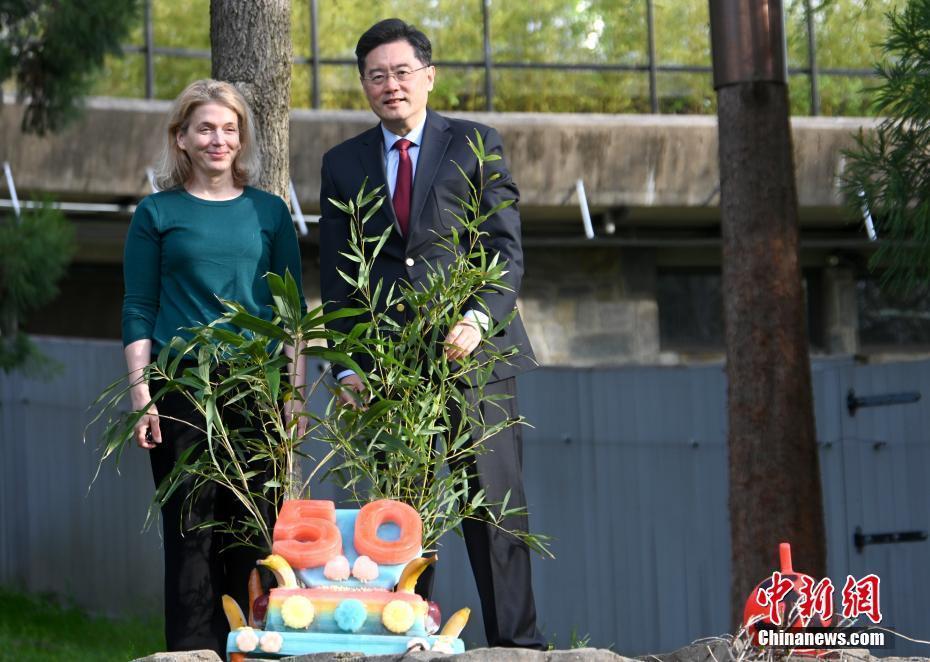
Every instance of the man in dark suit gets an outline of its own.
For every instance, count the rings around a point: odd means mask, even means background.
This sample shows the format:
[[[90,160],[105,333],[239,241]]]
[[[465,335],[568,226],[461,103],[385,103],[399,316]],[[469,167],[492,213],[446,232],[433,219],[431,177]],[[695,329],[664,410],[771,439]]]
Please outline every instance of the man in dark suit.
[[[390,225],[394,228],[372,267],[371,282],[383,281],[385,292],[393,282],[405,281],[414,285],[425,281],[430,265],[447,265],[454,257],[437,243],[439,237],[450,237],[457,222],[449,211],[461,208],[458,199],[469,198],[469,187],[455,163],[478,185],[478,161],[466,142],[480,132],[487,153],[502,154],[502,143],[496,130],[474,122],[444,117],[426,108],[435,77],[430,42],[422,32],[396,18],[376,23],[360,38],[356,50],[362,87],[380,124],[333,148],[323,156],[321,187],[320,255],[322,300],[329,311],[352,305],[353,289],[338,272],[356,273],[356,264],[343,256],[349,241],[349,220],[329,200],[347,201],[355,197],[367,176],[368,189],[382,185],[389,198],[365,226],[366,236],[380,236]],[[466,519],[463,534],[479,592],[488,644],[542,649],[546,646],[537,628],[528,549],[524,543],[492,526]],[[519,213],[515,204],[490,216],[480,227],[487,235],[483,242],[489,255],[499,254],[507,266],[506,287],[483,294],[474,307],[464,310],[445,338],[446,356],[454,361],[474,352],[494,320],[504,320],[514,311],[524,268]],[[474,489],[485,489],[489,502],[501,502],[510,491],[509,506],[525,506],[522,472],[522,440],[520,426],[512,426],[486,441],[487,451],[476,457]],[[502,350],[516,346],[520,352],[512,362],[498,362],[484,395],[505,394],[512,397],[482,411],[488,425],[505,417],[517,417],[515,375],[535,365],[531,345],[518,314],[504,330],[487,340]],[[485,163],[484,179],[495,178],[485,185],[482,207],[487,210],[504,200],[519,198],[504,159]],[[335,367],[346,405],[355,402],[349,391],[362,392],[365,386],[355,373]],[[511,530],[527,530],[526,517],[511,517],[503,523]],[[390,310],[390,315],[403,322],[404,310]]]

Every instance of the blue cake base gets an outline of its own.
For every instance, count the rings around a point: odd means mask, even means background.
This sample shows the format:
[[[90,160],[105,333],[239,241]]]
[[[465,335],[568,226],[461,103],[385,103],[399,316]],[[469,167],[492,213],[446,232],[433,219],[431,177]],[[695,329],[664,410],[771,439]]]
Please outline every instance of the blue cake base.
[[[267,652],[258,647],[250,651],[243,651],[238,648],[236,638],[240,631],[229,632],[227,640],[227,661],[233,653],[244,653],[248,658],[273,659],[290,656],[329,652],[356,652],[371,656],[376,655],[402,654],[407,651],[413,637],[402,635],[378,635],[292,632],[275,632],[281,636],[283,643],[277,652]],[[462,639],[440,636],[415,637],[427,641],[431,648],[439,641],[451,647],[451,653],[463,653],[465,649]],[[269,631],[255,629],[253,631],[258,639]]]

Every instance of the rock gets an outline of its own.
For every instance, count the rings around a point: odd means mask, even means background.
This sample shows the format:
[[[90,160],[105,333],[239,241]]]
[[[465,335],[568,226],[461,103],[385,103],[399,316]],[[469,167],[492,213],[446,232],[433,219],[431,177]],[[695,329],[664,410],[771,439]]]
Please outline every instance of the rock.
[[[163,652],[157,653],[131,661],[134,662],[221,662],[221,658],[212,650],[197,650],[199,651],[176,652]]]
[[[473,649],[457,655],[448,655],[427,651],[422,651],[393,655],[367,656],[360,652],[318,653],[282,658],[282,662],[469,662],[734,662],[727,640],[719,639],[689,645],[673,652],[629,658],[604,649],[587,648],[566,650],[538,651],[525,649],[489,648]],[[159,653],[136,659],[131,662],[220,662],[220,658],[211,650],[189,652]],[[828,658],[831,662],[930,662],[930,657],[891,657],[879,659],[872,656],[865,649],[850,649],[836,652],[836,656]]]
[[[545,662],[548,658],[549,652],[526,649],[491,648],[477,648],[455,656],[455,662]],[[435,655],[430,660],[440,660],[441,656]]]
[[[625,657],[606,649],[581,648],[579,649],[547,651],[545,660],[549,662],[636,662],[635,660]]]
[[[646,662],[729,662],[732,658],[730,651],[730,642],[723,639],[716,639],[690,645],[669,653],[640,656],[636,659]]]
[[[420,651],[403,654],[366,657],[358,653],[349,653],[335,654],[329,653],[313,654],[284,658],[283,662],[329,662],[333,660],[353,660],[369,662],[445,662],[453,660],[457,662],[637,662],[607,650],[590,648],[566,650],[540,651],[525,649],[491,648],[481,648],[467,651],[457,655],[448,655],[427,651]]]
[[[366,660],[383,659],[387,658],[394,659],[394,656],[385,656],[367,657],[364,653],[358,652],[338,652],[336,653],[317,653],[281,658],[282,662],[320,662],[356,660]],[[417,658],[407,658],[411,660]]]
[[[724,639],[716,639],[690,645],[670,653],[640,656],[636,658],[641,662],[734,662],[738,659],[744,662],[759,662],[772,659],[770,652],[768,656],[760,652],[745,651],[741,653],[730,649],[730,642]],[[793,656],[791,660],[821,660],[821,662],[930,662],[930,657],[894,657],[876,658],[866,649],[837,649],[820,658]]]

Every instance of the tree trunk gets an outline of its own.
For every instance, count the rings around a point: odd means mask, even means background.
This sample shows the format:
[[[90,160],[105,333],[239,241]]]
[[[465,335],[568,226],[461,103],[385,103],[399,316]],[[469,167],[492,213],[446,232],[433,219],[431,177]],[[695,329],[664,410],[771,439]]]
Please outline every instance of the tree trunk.
[[[277,194],[290,206],[289,185],[289,120],[292,54],[290,0],[210,0],[210,30],[213,78],[234,83],[250,104],[256,124],[255,128],[262,164],[258,188]],[[289,479],[291,485],[301,485],[301,468],[297,457],[293,457]]]
[[[262,170],[257,186],[289,200],[289,119],[292,51],[290,32],[290,2],[286,0],[211,0],[210,9],[211,28],[212,76],[216,79],[231,82],[244,94],[252,109],[256,122],[256,131],[262,162]]]
[[[778,542],[791,542],[796,568],[818,579],[825,576],[825,547],[820,474],[814,422],[805,310],[799,258],[799,226],[791,142],[787,86],[772,82],[744,82],[722,87],[718,92],[719,143],[724,302],[728,387],[729,506],[732,550],[731,606],[734,624],[740,622],[743,606],[753,587],[778,568]]]

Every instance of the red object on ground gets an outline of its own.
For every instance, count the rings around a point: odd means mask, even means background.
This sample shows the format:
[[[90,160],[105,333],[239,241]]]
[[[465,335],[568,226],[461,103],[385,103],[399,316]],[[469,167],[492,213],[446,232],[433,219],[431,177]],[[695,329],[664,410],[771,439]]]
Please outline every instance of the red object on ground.
[[[803,615],[798,608],[806,584],[808,593],[818,584],[810,576],[793,571],[790,543],[784,542],[779,544],[779,557],[781,569],[758,584],[749,595],[744,608],[743,625],[751,635],[753,644],[759,647],[758,634],[761,627],[768,627],[780,630],[788,630],[801,631],[808,627],[829,627],[832,620],[832,607],[828,619],[815,610],[810,616]],[[808,649],[793,649],[795,655],[819,656],[827,651]]]

